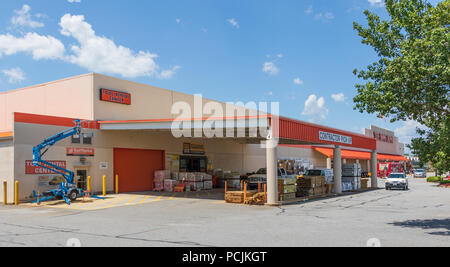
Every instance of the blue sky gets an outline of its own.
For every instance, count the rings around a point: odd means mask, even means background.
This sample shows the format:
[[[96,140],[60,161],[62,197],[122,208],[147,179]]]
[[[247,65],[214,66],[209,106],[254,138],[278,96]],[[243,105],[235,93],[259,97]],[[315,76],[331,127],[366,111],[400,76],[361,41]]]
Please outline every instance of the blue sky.
[[[377,59],[371,47],[364,46],[352,27],[353,20],[364,24],[363,10],[369,9],[383,16],[385,12],[381,0],[285,0],[281,1],[267,0],[191,0],[187,1],[171,0],[134,1],[116,0],[2,0],[0,11],[0,92],[26,86],[90,72],[97,72],[192,94],[199,93],[206,97],[223,101],[279,101],[281,115],[357,132],[371,124],[395,130],[404,142],[414,135],[415,122],[402,122],[391,124],[374,116],[353,111],[352,99],[356,93],[353,85],[358,81],[352,73],[353,69],[364,67]]]

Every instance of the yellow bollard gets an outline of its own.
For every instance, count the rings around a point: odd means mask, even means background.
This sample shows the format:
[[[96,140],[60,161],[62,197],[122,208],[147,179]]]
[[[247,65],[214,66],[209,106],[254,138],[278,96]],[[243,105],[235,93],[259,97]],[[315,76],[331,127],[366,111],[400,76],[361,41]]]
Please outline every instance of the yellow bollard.
[[[106,196],[106,175],[104,175],[103,178],[103,196]]]
[[[19,204],[19,181],[16,181],[15,184],[15,202],[14,202],[16,206]]]
[[[87,179],[87,192],[89,192],[90,194],[91,190],[91,176],[88,176]]]
[[[7,181],[3,181],[3,204],[6,205],[7,205]]]
[[[117,174],[115,177],[115,193],[118,194],[119,194],[119,177]]]

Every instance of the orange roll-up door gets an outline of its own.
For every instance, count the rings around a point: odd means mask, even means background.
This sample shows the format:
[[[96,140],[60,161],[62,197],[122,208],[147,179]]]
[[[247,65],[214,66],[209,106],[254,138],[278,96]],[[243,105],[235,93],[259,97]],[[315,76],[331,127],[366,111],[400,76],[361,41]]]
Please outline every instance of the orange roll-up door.
[[[153,190],[153,180],[155,171],[164,169],[164,151],[158,150],[131,149],[115,148],[114,151],[114,175],[119,175],[119,193],[133,192],[148,191]]]

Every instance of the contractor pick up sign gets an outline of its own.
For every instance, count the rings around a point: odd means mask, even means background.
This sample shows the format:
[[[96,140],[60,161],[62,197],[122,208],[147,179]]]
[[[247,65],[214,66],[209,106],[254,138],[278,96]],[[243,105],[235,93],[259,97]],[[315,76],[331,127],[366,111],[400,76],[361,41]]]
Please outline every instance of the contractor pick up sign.
[[[349,144],[351,145],[352,143],[352,137],[345,136],[337,134],[320,131],[319,134],[319,139],[322,141],[326,141],[338,143]]]

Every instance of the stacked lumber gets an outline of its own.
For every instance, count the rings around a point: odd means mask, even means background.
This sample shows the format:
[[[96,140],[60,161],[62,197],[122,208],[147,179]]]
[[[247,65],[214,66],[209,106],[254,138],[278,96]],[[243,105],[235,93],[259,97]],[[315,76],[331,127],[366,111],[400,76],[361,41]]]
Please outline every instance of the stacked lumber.
[[[244,202],[245,196],[245,192],[243,191],[227,191],[225,195],[225,201],[228,203],[243,204]],[[247,198],[252,198],[257,192],[255,191],[247,191]]]
[[[253,205],[264,205],[265,203],[265,193],[257,193],[251,197],[247,197],[247,198],[244,204]]]
[[[327,194],[328,189],[329,190],[327,185],[325,176],[307,176],[302,178],[297,181],[297,191],[296,196],[299,197],[305,197],[318,196]]]

